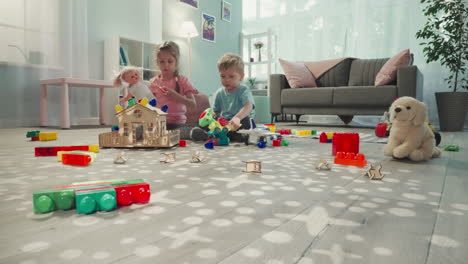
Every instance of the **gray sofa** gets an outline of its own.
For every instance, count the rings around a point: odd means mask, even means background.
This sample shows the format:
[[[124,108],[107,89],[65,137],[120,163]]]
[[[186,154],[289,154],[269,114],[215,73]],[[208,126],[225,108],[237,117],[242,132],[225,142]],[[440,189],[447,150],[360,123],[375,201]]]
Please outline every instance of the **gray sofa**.
[[[416,97],[416,93],[421,91],[423,83],[422,75],[416,66],[405,66],[398,69],[396,82],[392,84],[378,87],[374,86],[375,77],[381,68],[389,58],[381,59],[359,59],[347,58],[321,76],[316,81],[318,87],[310,88],[291,88],[284,74],[270,74],[270,111],[272,115],[272,122],[280,115],[295,115],[297,123],[301,115],[338,115],[345,124],[350,123],[354,115],[382,115],[389,107],[395,98],[403,96],[409,96]]]

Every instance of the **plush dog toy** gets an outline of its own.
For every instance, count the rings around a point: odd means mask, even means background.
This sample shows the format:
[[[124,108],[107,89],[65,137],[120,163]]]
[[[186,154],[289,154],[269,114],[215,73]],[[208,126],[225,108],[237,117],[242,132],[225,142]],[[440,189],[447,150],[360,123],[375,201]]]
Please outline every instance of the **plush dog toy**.
[[[404,158],[409,158],[410,160],[417,161],[428,160],[434,157],[440,156],[441,152],[435,145],[435,141],[433,132],[425,123],[427,116],[427,110],[425,104],[411,97],[401,97],[394,101],[389,110],[390,114],[390,121],[392,124],[388,141],[384,148],[384,154],[387,156],[392,156],[399,159]]]

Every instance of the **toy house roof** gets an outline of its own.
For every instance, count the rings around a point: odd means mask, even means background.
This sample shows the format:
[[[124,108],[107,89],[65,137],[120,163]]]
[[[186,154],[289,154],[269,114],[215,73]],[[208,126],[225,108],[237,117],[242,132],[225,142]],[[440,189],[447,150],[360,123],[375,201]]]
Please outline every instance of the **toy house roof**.
[[[123,115],[124,114],[135,110],[136,109],[140,109],[143,111],[149,112],[155,114],[156,114],[159,116],[163,116],[168,114],[164,112],[158,108],[150,106],[151,105],[146,106],[142,106],[142,105],[137,103],[115,114],[117,116]]]

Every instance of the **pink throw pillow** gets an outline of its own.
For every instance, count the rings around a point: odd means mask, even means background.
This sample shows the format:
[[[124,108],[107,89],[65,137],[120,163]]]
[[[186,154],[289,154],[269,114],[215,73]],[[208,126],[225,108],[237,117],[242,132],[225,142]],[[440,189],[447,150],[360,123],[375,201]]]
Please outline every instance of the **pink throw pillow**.
[[[279,61],[283,70],[287,80],[291,87],[291,88],[312,87],[317,87],[316,81],[313,75],[305,65],[301,62],[292,62],[281,59]]]
[[[375,86],[380,86],[384,85],[389,84],[396,80],[398,68],[402,66],[408,66],[410,61],[410,49],[405,49],[399,53],[388,60],[383,66],[379,72],[376,76],[375,81]]]

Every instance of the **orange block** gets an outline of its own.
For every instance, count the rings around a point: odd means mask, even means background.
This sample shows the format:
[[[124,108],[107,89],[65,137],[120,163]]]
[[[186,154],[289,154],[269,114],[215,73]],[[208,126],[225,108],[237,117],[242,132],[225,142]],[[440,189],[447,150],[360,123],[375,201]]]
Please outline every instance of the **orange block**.
[[[345,165],[362,167],[366,166],[367,162],[365,159],[365,155],[361,153],[355,154],[353,153],[337,152],[336,157],[334,160],[334,163],[337,164]]]

